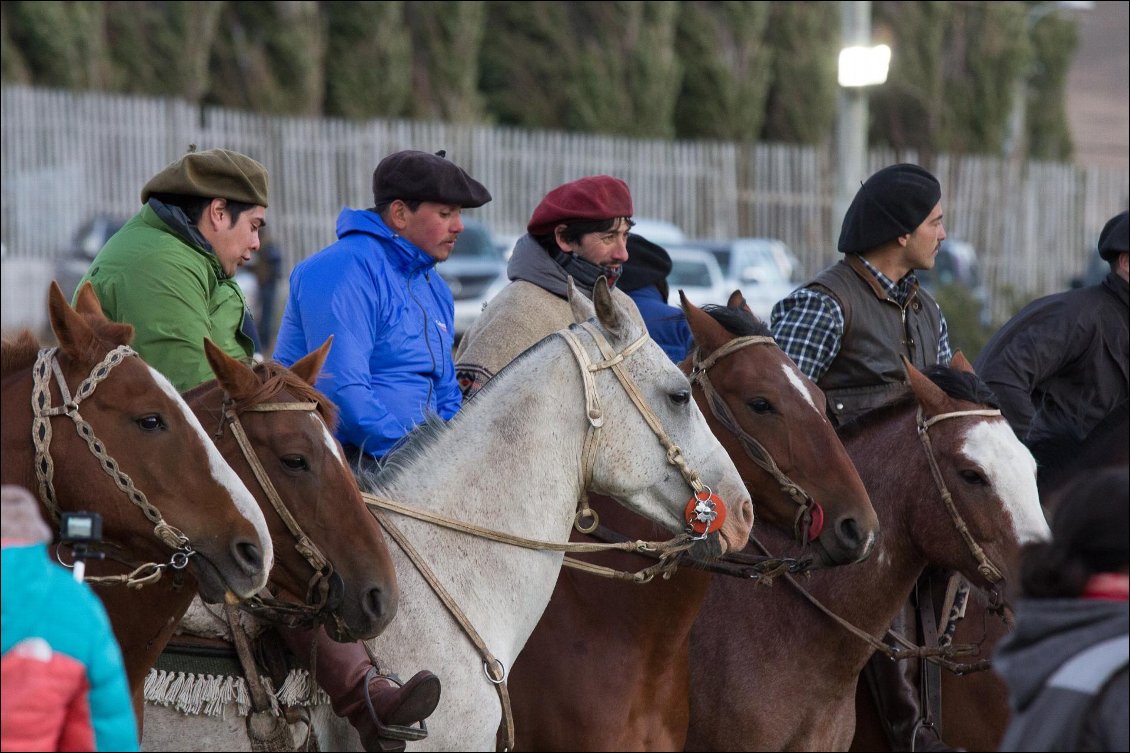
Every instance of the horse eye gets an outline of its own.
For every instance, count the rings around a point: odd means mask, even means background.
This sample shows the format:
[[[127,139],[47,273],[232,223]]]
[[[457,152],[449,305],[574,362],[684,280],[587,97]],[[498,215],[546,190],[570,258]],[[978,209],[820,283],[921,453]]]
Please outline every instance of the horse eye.
[[[670,394],[671,401],[677,405],[686,405],[690,399],[690,394],[689,390],[681,390]]]
[[[135,422],[143,431],[151,432],[167,429],[167,425],[159,414],[149,414],[136,419]]]
[[[300,471],[309,470],[309,466],[305,458],[300,455],[288,455],[281,458],[284,465],[291,470]]]
[[[961,478],[967,483],[974,485],[989,486],[988,482],[983,475],[976,471],[972,470],[962,470],[960,473]]]
[[[772,412],[773,409],[771,404],[766,400],[762,398],[756,398],[747,402],[747,407],[756,414],[764,414]]]

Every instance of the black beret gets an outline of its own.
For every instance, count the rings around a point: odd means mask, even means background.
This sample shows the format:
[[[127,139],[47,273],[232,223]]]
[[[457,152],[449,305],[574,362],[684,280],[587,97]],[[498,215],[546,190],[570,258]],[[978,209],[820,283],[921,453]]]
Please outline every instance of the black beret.
[[[268,206],[268,176],[266,168],[254,159],[234,151],[216,148],[197,152],[193,146],[190,151],[155,175],[142,189],[141,202],[146,203],[152,194],[170,194],[201,197],[209,199],[220,198],[264,207]]]
[[[1114,572],[1130,562],[1130,541],[1127,537],[1127,529],[1130,524],[1130,476],[1125,466],[1082,474],[1062,491],[1051,519],[1052,544],[1054,548],[1083,563],[1093,572]]]
[[[672,268],[672,260],[664,248],[634,233],[628,236],[627,242],[628,260],[621,266],[621,274],[617,282],[617,287],[626,292],[658,284],[666,279]]]
[[[1107,261],[1111,261],[1121,253],[1130,252],[1130,237],[1130,222],[1127,211],[1123,211],[1109,220],[1103,228],[1099,236],[1098,249],[1100,256]]]
[[[931,173],[914,164],[895,164],[878,171],[863,183],[845,214],[838,243],[838,251],[846,253],[862,253],[915,230],[926,219],[941,197],[940,183]]]
[[[488,190],[459,167],[446,159],[444,150],[431,155],[423,151],[405,150],[387,156],[379,163],[373,174],[373,188],[375,204],[379,206],[397,199],[404,201],[425,201],[471,208],[479,207],[492,200]]]

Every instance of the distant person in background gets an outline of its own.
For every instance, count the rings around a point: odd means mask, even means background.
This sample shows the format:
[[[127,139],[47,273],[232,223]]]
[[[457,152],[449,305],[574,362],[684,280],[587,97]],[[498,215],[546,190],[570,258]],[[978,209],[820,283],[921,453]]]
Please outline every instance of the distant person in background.
[[[277,300],[278,286],[282,274],[283,256],[272,235],[264,229],[260,234],[261,247],[254,263],[254,271],[258,284],[259,311],[257,317],[259,337],[263,351],[270,351],[274,346],[275,306]]]
[[[1016,604],[1016,629],[1001,641],[993,658],[993,669],[1007,682],[1012,717],[1001,746],[1001,751],[1126,751],[1130,745],[1128,659],[1130,655],[1130,613],[1128,609],[1128,576],[1130,557],[1127,533],[1130,522],[1130,475],[1126,466],[1083,474],[1059,494],[1051,518],[1052,540],[1027,547],[1022,555],[1021,597]]]
[[[682,309],[668,304],[669,292],[667,278],[672,268],[672,262],[666,249],[632,232],[627,239],[628,260],[622,265],[618,287],[632,298],[636,304],[651,336],[676,364],[682,363],[693,346],[693,337]]]
[[[1109,274],[1098,284],[1042,297],[1027,305],[995,334],[976,360],[976,371],[999,398],[1003,412],[1019,438],[1029,446],[1042,466],[1050,464],[1063,440],[1082,441],[1116,406],[1130,398],[1130,239],[1128,212],[1124,211],[1110,219],[1099,234],[1097,253],[1109,264]]]
[[[90,281],[106,316],[114,321],[130,323],[136,329],[132,346],[181,393],[215,378],[204,354],[203,341],[207,336],[228,355],[248,362],[259,347],[254,321],[234,274],[259,248],[268,199],[268,173],[264,166],[248,156],[222,148],[188,152],[149,180],[141,192],[142,209],[105,243],[78,286]]]
[[[53,538],[33,496],[21,487],[4,485],[0,494],[2,509],[2,589],[0,629],[2,633],[2,692],[0,696],[0,749],[6,751],[138,751],[137,727],[120,650],[101,602],[85,583],[76,582],[69,572],[51,560],[46,547]]]

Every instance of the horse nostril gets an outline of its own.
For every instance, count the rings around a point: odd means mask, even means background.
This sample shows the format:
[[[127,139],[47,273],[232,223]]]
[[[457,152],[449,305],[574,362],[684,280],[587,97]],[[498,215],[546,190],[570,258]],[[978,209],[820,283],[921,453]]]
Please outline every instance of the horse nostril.
[[[376,623],[381,623],[385,621],[389,618],[388,609],[388,602],[382,589],[378,587],[373,587],[366,592],[362,600],[362,609],[366,616]]]
[[[841,543],[847,548],[853,550],[857,548],[861,543],[862,539],[857,521],[851,517],[847,517],[840,520],[837,526],[837,536]]]
[[[246,541],[236,541],[232,546],[234,559],[245,572],[250,575],[256,575],[262,572],[264,568],[262,553],[258,546],[254,543]]]

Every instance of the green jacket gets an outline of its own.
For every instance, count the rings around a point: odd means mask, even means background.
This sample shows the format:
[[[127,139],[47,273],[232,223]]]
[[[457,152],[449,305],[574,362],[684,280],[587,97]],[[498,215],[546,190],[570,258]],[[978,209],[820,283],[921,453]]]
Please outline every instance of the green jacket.
[[[253,354],[253,341],[241,330],[247,305],[237,282],[225,275],[210,246],[188,242],[147,205],[104,245],[79,285],[90,280],[108,319],[133,325],[136,332],[132,345],[143,359],[167,377],[180,393],[215,378],[203,352],[203,338],[211,338],[225,353],[247,361]]]

